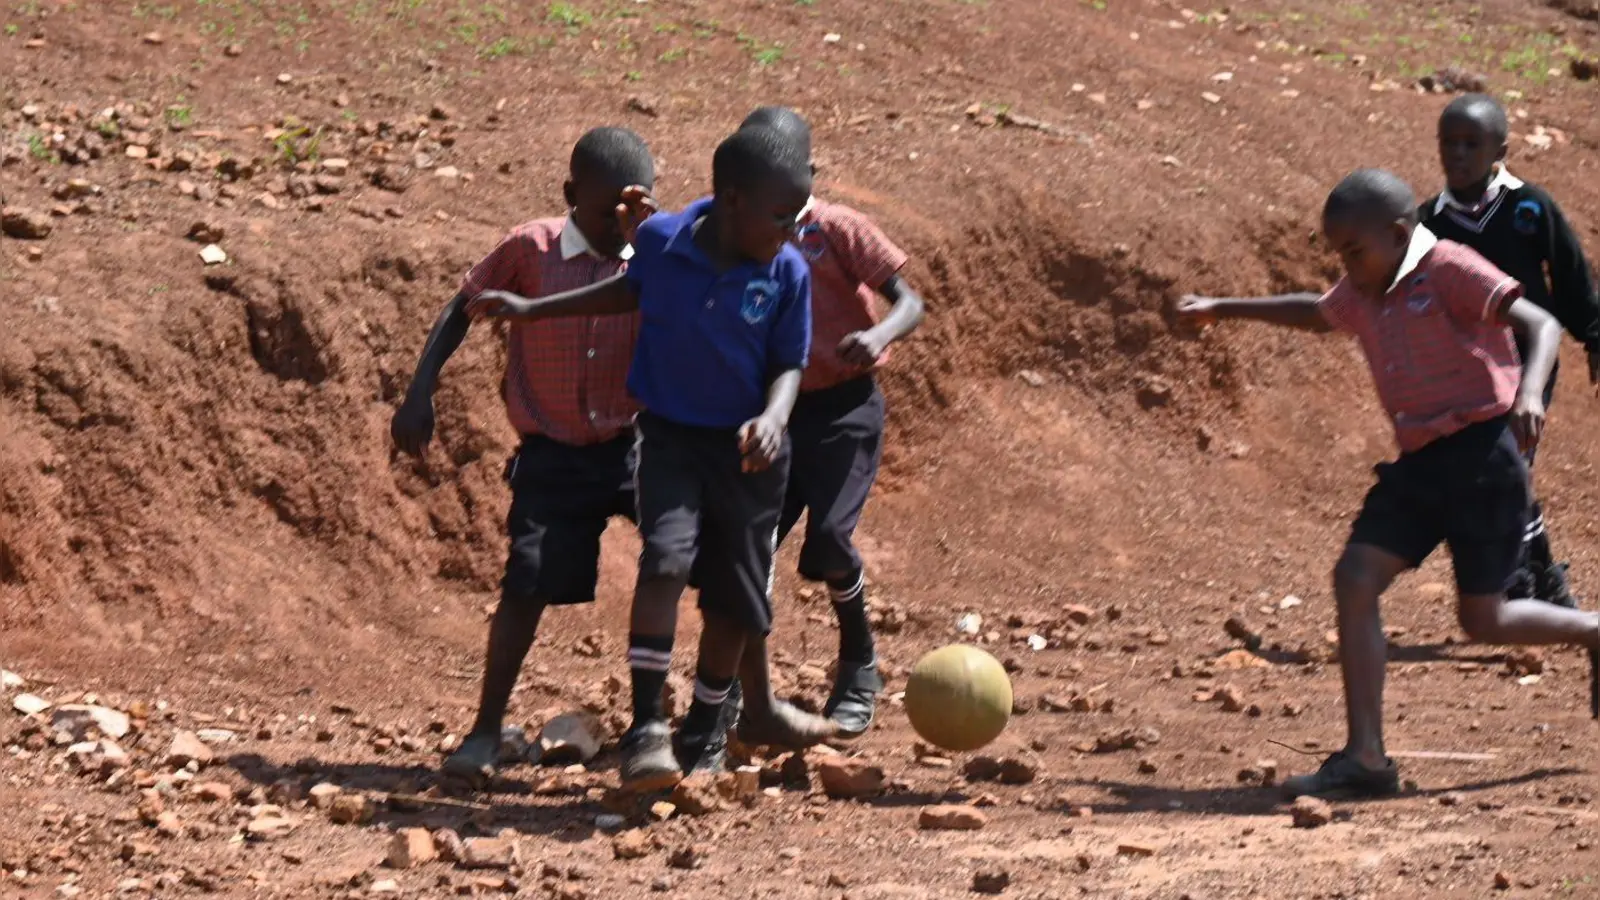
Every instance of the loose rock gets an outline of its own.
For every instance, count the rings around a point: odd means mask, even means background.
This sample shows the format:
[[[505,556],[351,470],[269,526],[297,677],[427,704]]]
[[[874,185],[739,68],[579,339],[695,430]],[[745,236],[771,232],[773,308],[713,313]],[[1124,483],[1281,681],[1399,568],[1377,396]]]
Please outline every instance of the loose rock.
[[[547,764],[563,765],[573,763],[587,763],[598,754],[604,741],[604,729],[597,717],[581,712],[571,712],[557,716],[546,723],[538,735],[537,744],[542,752],[542,760]]]
[[[518,855],[516,842],[503,838],[471,838],[464,841],[457,864],[466,869],[509,869],[517,860]]]
[[[987,895],[1000,895],[1010,886],[1010,878],[1009,873],[1002,869],[989,868],[978,870],[974,875],[972,886],[972,892]]]
[[[851,799],[874,795],[883,790],[885,777],[883,769],[859,759],[831,758],[822,761],[816,768],[826,795],[838,799]]]
[[[98,705],[71,704],[57,707],[51,717],[51,726],[54,731],[67,733],[75,740],[83,740],[92,728],[98,730],[102,736],[114,739],[124,738],[130,729],[130,718],[122,712]]]
[[[179,731],[174,736],[166,757],[167,763],[172,766],[183,767],[193,763],[203,768],[214,760],[214,751],[202,741],[193,732]]]
[[[986,826],[988,819],[980,810],[969,805],[950,804],[927,807],[920,811],[918,822],[919,827],[925,830],[979,830]]]
[[[389,867],[399,869],[411,869],[432,861],[439,856],[433,837],[425,828],[406,828],[399,831],[393,836],[385,862]]]
[[[685,815],[694,816],[706,815],[721,808],[714,781],[711,777],[704,775],[691,775],[683,780],[673,789],[670,803]]]
[[[375,806],[372,800],[364,794],[340,794],[334,798],[328,807],[329,820],[336,824],[365,824],[371,821],[375,813]]]
[[[645,831],[641,829],[631,829],[620,833],[613,838],[612,845],[614,855],[617,860],[631,860],[641,858],[649,854],[651,847],[651,840]]]
[[[29,209],[18,207],[6,207],[0,210],[0,233],[7,237],[22,240],[41,240],[47,238],[53,230],[53,223],[48,215]]]
[[[431,835],[439,858],[447,862],[458,863],[465,857],[465,845],[458,833],[450,829],[438,829]]]
[[[1291,814],[1294,827],[1311,829],[1327,825],[1333,821],[1333,808],[1326,802],[1313,797],[1301,797],[1296,800],[1291,810]]]

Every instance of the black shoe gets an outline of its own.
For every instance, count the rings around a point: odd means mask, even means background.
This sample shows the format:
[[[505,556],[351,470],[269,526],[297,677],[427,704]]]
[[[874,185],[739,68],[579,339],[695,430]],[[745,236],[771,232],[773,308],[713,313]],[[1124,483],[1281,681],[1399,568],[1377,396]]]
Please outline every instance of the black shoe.
[[[715,774],[726,770],[727,743],[728,732],[736,727],[742,707],[742,694],[739,683],[736,679],[719,711],[716,721],[709,730],[692,731],[686,727],[680,729],[673,742],[674,752],[682,772],[690,774],[710,773]]]
[[[1392,759],[1386,760],[1385,768],[1376,770],[1368,768],[1341,751],[1331,754],[1316,772],[1287,779],[1282,786],[1283,795],[1291,799],[1303,796],[1340,796],[1373,798],[1393,795],[1399,792],[1398,768]]]
[[[1542,577],[1538,578],[1535,596],[1546,602],[1563,608],[1578,609],[1577,599],[1572,595],[1567,575],[1568,563],[1557,563],[1545,568]]]
[[[480,789],[491,780],[496,770],[500,749],[500,736],[496,734],[480,734],[468,736],[460,747],[446,759],[440,770],[445,777],[463,781],[475,789]]]
[[[638,793],[646,793],[673,788],[684,776],[674,754],[671,728],[666,721],[651,721],[631,728],[623,737],[620,748],[624,757],[619,771],[622,790]]]
[[[865,663],[840,660],[832,693],[823,713],[838,726],[841,738],[852,739],[865,734],[873,723],[877,696],[884,688],[884,682],[875,660]]]

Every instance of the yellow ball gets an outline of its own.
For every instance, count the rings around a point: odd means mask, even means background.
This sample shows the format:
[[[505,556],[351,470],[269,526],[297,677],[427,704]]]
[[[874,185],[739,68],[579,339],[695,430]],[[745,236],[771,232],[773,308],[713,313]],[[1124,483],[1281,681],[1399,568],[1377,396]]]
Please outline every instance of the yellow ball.
[[[1012,686],[1003,666],[990,654],[974,646],[955,644],[932,651],[919,660],[909,677],[904,698],[905,707],[913,728],[922,739],[938,747],[955,752],[967,752],[983,747],[1000,735],[1007,725],[1013,704]]]

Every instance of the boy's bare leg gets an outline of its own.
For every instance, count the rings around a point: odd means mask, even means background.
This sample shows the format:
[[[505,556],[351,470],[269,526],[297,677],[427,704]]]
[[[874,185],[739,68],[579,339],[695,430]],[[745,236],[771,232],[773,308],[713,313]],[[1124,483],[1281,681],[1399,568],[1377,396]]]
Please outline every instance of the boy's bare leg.
[[[1348,737],[1343,751],[1329,758],[1318,772],[1285,780],[1284,791],[1292,796],[1327,793],[1348,790],[1372,794],[1392,792],[1399,784],[1395,769],[1384,751],[1382,710],[1387,646],[1381,623],[1379,598],[1397,576],[1411,566],[1406,560],[1370,544],[1349,544],[1334,569],[1334,587],[1337,609],[1340,661],[1345,696]]]
[[[1600,614],[1561,607],[1536,599],[1509,600],[1499,594],[1489,595],[1464,595],[1459,598],[1458,617],[1463,630],[1476,642],[1509,645],[1547,645],[1568,644],[1592,649],[1600,648]]]
[[[799,749],[837,737],[840,733],[837,725],[827,718],[804,712],[791,704],[776,698],[771,683],[766,637],[747,633],[739,675],[745,697],[745,709],[738,726],[738,735],[741,742],[754,746],[765,745]]]
[[[502,597],[490,624],[485,669],[477,717],[471,731],[460,748],[447,759],[444,765],[445,774],[479,784],[492,775],[499,756],[503,718],[524,661],[534,640],[545,605],[542,599],[510,600]]]

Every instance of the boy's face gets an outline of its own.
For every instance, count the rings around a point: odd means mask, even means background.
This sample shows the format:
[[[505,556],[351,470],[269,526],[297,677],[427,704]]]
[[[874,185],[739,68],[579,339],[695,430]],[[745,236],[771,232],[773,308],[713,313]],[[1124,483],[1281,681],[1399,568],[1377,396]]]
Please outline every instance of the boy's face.
[[[628,185],[611,184],[607,179],[570,179],[564,186],[565,197],[572,209],[572,218],[596,252],[608,257],[617,257],[626,243],[615,210],[622,201],[622,192]],[[653,183],[640,186],[653,191]]]
[[[798,219],[811,195],[810,180],[792,181],[781,179],[762,182],[749,189],[727,191],[731,224],[738,244],[737,249],[741,256],[762,264],[771,262],[781,250],[783,245],[794,237]]]
[[[1470,115],[1454,114],[1444,116],[1439,123],[1438,134],[1440,158],[1449,188],[1455,193],[1482,186],[1488,179],[1495,163],[1503,159],[1506,153],[1506,145],[1490,129]]]
[[[1361,293],[1370,296],[1380,296],[1386,292],[1405,256],[1413,229],[1403,221],[1377,222],[1333,219],[1324,221],[1324,235],[1330,245],[1338,254],[1349,281]]]

